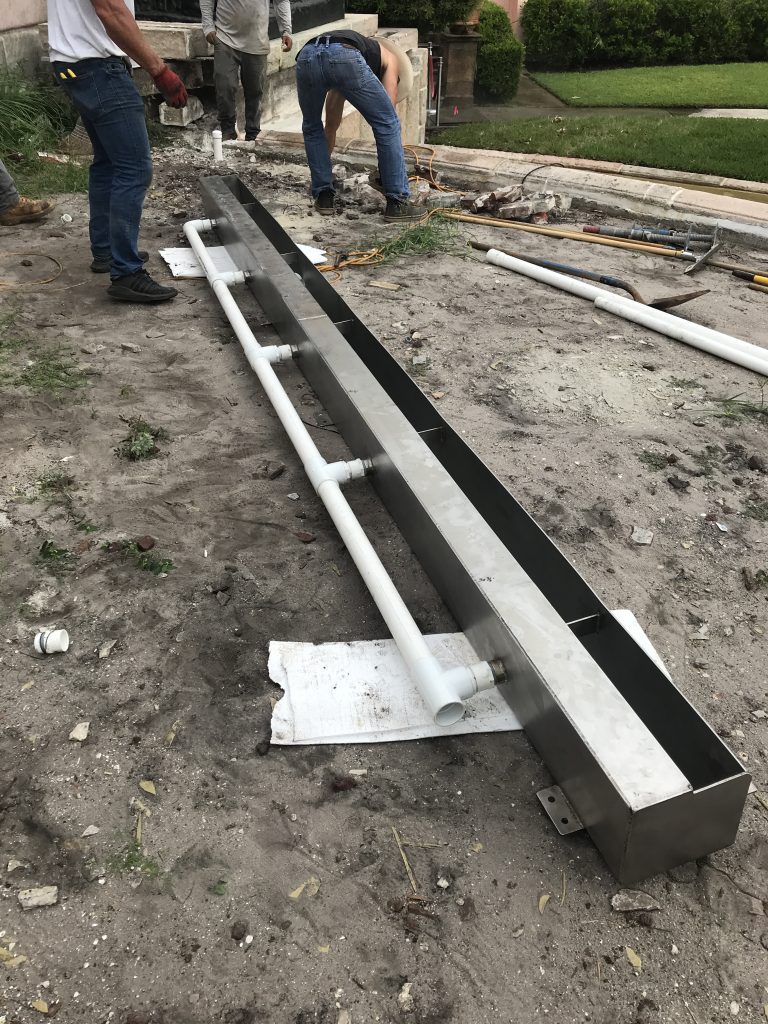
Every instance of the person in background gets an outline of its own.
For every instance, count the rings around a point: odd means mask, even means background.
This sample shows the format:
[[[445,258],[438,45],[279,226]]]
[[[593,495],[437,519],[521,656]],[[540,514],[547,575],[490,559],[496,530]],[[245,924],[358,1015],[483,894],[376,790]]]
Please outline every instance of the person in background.
[[[184,107],[188,100],[184,84],[147,42],[135,21],[133,0],[48,0],[48,37],[51,65],[55,78],[74,104],[92,143],[93,157],[89,177],[90,237],[94,273],[110,272],[111,283],[106,293],[115,300],[142,303],[158,303],[175,298],[177,290],[159,284],[142,268],[148,257],[137,249],[144,199],[152,177],[152,162],[143,101],[131,75],[131,60],[146,70],[170,107]]]
[[[428,211],[412,205],[401,136],[401,128],[395,105],[399,96],[407,95],[413,79],[412,67],[406,53],[391,40],[366,37],[352,30],[341,30],[317,37],[304,45],[297,56],[296,71],[298,98],[303,117],[302,129],[316,211],[323,215],[332,215],[335,210],[331,158],[345,100],[350,102],[363,116],[372,128],[377,148],[379,176],[371,182],[387,198],[384,220],[391,222],[414,223],[424,220]],[[326,119],[325,129],[322,121],[324,102]]]
[[[0,225],[11,226],[26,222],[35,221],[47,216],[53,210],[53,204],[46,200],[33,200],[20,196],[13,180],[2,160],[0,160]]]
[[[245,141],[255,141],[261,130],[261,103],[270,45],[268,32],[271,0],[200,0],[202,28],[208,42],[214,46],[214,78],[219,121],[223,140],[236,140],[236,102],[238,79],[242,82],[245,110]],[[281,34],[283,52],[292,48],[292,29],[290,0],[276,0],[275,6],[278,28]]]

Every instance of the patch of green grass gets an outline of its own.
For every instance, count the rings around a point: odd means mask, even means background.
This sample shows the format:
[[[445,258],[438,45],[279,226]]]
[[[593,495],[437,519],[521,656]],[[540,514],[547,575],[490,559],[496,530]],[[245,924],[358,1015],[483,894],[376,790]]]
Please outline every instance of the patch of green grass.
[[[208,887],[208,892],[218,897],[224,896],[226,892],[227,881],[224,879],[220,879],[216,882]]]
[[[460,252],[464,250],[464,244],[457,225],[438,214],[434,214],[426,221],[406,229],[393,238],[373,244],[379,250],[384,262],[390,262],[396,259],[412,256],[451,252]]]
[[[768,571],[761,569],[755,572],[752,578],[754,587],[756,589],[768,589]]]
[[[566,73],[533,73],[532,78],[570,106],[616,107],[623,106],[675,108],[720,107],[733,108],[762,106],[766,84],[766,63],[735,63],[729,64],[625,68],[612,70]]]
[[[161,428],[153,426],[140,417],[136,417],[123,421],[128,424],[129,430],[128,435],[121,441],[116,450],[118,455],[133,461],[143,460],[156,456],[160,450],[156,442],[168,438],[167,432]]]
[[[89,520],[83,519],[76,524],[76,529],[87,534],[98,532],[99,527]]]
[[[71,505],[71,490],[76,488],[75,478],[63,470],[51,470],[38,479],[37,483],[40,494],[46,497],[50,505]]]
[[[768,522],[768,500],[757,500],[748,502],[743,511],[744,516],[748,517],[760,522]]]
[[[768,406],[762,393],[759,403],[742,399],[740,395],[721,400],[719,404],[721,410],[718,414],[719,418],[732,419],[738,420],[744,418],[755,418],[768,423]]]
[[[38,557],[40,562],[46,565],[47,567],[54,575],[72,570],[76,562],[76,556],[67,549],[57,547],[54,542],[50,540],[45,540],[40,548]]]
[[[73,392],[85,387],[88,382],[88,376],[79,367],[71,352],[61,347],[49,349],[34,348],[30,354],[29,362],[14,380],[15,385],[29,388],[32,392],[59,395],[69,392]]]
[[[161,866],[152,858],[144,854],[143,850],[136,843],[132,843],[109,859],[108,866],[113,873],[120,875],[128,873],[137,873],[149,878],[159,878],[163,873]]]
[[[566,116],[555,119],[529,119],[503,123],[471,123],[448,128],[430,134],[429,142],[453,146],[585,158],[761,181],[766,177],[765,156],[766,123],[760,120],[642,116]]]
[[[150,572],[156,575],[166,574],[176,567],[171,559],[160,557],[152,551],[143,552],[138,547],[135,541],[123,540],[103,543],[102,548],[109,553],[118,553],[125,559],[132,559],[137,567],[143,571]]]
[[[702,451],[696,452],[690,452],[690,457],[698,466],[702,475],[709,477],[713,475],[714,470],[720,463],[722,456],[722,452],[717,446],[711,445],[707,445]]]
[[[638,459],[644,464],[654,471],[660,471],[669,467],[670,464],[667,456],[662,453],[644,450],[638,454]]]

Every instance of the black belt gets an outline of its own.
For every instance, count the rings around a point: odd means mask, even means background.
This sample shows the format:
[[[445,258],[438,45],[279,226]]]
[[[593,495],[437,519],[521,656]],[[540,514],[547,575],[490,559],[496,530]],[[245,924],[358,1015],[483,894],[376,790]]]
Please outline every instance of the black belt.
[[[324,41],[329,45],[332,43],[336,43],[361,52],[358,47],[347,39],[335,37],[333,34],[325,34],[314,38],[308,41],[305,45],[317,45]]]

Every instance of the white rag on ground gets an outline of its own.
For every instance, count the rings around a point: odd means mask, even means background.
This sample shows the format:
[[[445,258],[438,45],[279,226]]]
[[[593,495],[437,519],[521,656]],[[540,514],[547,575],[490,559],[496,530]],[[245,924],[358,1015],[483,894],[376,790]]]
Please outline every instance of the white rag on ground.
[[[201,278],[205,276],[204,272],[192,249],[185,247],[159,249],[160,255],[168,265],[174,278]],[[218,273],[235,272],[239,269],[232,260],[226,248],[222,246],[206,247],[207,254],[210,258]],[[326,257],[326,252],[315,247],[297,244],[298,248],[316,265],[323,263]]]
[[[277,745],[373,743],[522,729],[519,721],[504,698],[505,683],[468,700],[464,719],[449,727],[436,726],[412,680],[393,640],[319,644],[270,641],[268,668],[270,679],[284,690],[284,697],[275,704],[272,719],[272,742]],[[425,636],[429,648],[445,668],[477,662],[477,657],[463,633]],[[631,611],[621,609],[612,614],[667,675],[665,667]]]

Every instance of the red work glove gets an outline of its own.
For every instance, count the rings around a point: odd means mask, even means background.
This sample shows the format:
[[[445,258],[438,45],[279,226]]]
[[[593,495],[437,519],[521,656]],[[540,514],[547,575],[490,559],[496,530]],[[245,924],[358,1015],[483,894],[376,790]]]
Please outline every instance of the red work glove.
[[[181,79],[169,67],[165,66],[160,72],[152,77],[155,84],[167,103],[170,107],[179,108],[186,106],[188,99],[187,91]]]

